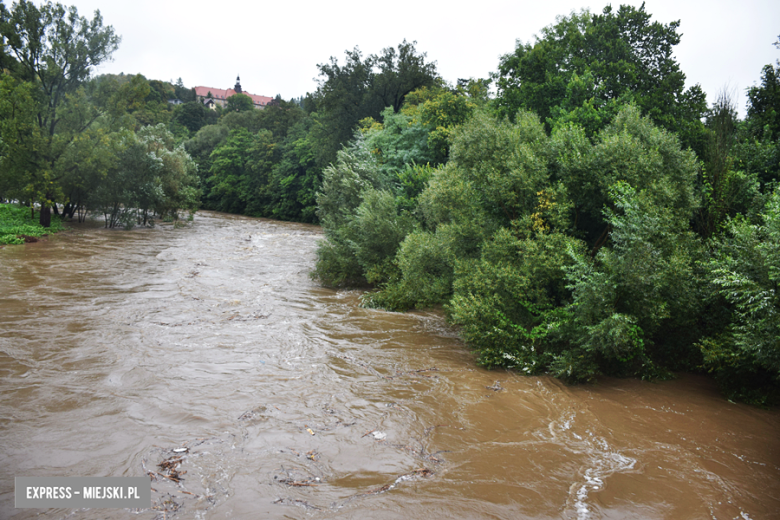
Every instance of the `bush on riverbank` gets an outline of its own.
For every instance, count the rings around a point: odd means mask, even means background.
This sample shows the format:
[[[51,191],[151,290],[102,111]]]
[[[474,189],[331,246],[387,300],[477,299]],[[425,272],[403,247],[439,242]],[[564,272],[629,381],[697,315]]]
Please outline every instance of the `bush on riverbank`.
[[[55,216],[51,222],[51,227],[43,228],[32,215],[30,208],[22,206],[18,206],[10,204],[0,204],[0,244],[21,244],[25,242],[25,236],[38,238],[47,234],[55,233],[62,230],[63,226],[61,220]]]

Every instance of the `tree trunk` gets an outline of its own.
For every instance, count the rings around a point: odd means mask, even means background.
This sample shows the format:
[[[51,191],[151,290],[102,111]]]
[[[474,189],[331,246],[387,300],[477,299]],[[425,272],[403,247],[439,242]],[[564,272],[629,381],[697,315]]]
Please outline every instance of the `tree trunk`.
[[[48,229],[51,225],[51,207],[47,204],[43,204],[39,213],[40,217],[39,218],[39,224],[43,227]]]
[[[593,248],[591,253],[591,257],[594,258],[601,247],[606,243],[612,229],[611,225],[607,225],[607,226],[599,238],[596,242]]]
[[[65,206],[62,213],[63,215],[64,216],[72,220],[77,209],[77,205],[71,202],[68,202]]]

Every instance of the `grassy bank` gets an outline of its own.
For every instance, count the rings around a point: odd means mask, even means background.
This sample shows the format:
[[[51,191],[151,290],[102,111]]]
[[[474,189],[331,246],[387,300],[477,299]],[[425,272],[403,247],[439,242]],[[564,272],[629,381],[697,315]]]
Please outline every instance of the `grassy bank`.
[[[21,244],[27,241],[31,241],[45,235],[55,233],[62,230],[63,226],[61,221],[56,215],[52,215],[51,228],[45,228],[38,224],[37,219],[32,216],[30,208],[11,204],[0,204],[0,244]]]

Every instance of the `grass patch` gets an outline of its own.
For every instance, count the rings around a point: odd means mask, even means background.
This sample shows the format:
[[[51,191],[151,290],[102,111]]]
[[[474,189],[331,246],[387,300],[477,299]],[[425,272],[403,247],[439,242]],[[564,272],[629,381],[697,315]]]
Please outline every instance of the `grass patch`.
[[[10,204],[0,204],[0,244],[21,244],[25,242],[24,236],[33,237],[40,237],[47,234],[55,233],[63,229],[63,224],[58,216],[52,214],[51,227],[45,228],[38,224],[37,218],[33,219],[30,209],[26,207],[22,207]]]

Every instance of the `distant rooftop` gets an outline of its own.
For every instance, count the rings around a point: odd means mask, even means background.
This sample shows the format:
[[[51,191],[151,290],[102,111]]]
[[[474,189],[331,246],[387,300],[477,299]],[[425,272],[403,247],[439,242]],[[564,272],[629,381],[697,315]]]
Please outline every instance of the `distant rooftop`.
[[[206,98],[210,92],[212,96],[215,100],[225,101],[230,97],[238,93],[244,94],[250,97],[255,105],[263,107],[272,101],[272,97],[253,94],[242,90],[238,91],[234,88],[228,89],[223,89],[201,86],[194,87],[196,95],[202,98]],[[240,87],[238,82],[236,86]]]

